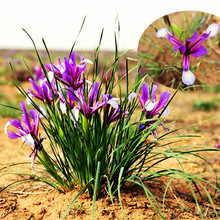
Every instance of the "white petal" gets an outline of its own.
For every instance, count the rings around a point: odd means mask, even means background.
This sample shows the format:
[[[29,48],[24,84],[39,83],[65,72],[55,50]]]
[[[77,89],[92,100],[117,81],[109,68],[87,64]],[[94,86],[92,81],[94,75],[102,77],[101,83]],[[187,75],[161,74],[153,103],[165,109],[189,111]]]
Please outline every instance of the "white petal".
[[[76,108],[73,108],[71,111],[72,112],[72,114],[70,114],[70,117],[72,121],[76,122],[77,121],[79,120],[79,109]],[[74,114],[72,115],[72,114]],[[74,117],[73,116],[74,116]]]
[[[34,146],[34,140],[31,135],[32,134],[28,134],[26,135],[21,137],[22,141],[23,141],[29,146]]]
[[[9,121],[5,124],[4,131],[6,135],[7,133],[7,128],[11,123]]]
[[[165,117],[169,115],[170,113],[170,109],[167,107],[163,113]]]
[[[110,101],[109,99],[107,103],[111,105],[113,108],[117,110],[118,109],[118,105],[119,105],[117,101],[120,99],[118,98],[111,98]]]
[[[189,70],[184,70],[182,76],[182,82],[186,85],[192,85],[195,81],[195,75]]]
[[[168,34],[172,35],[171,34],[166,28],[161,28],[163,29],[159,29],[156,34],[156,35],[158,38],[163,37],[164,37],[168,38]]]
[[[157,102],[153,102],[150,100],[148,100],[145,105],[145,107],[146,111],[150,111],[155,107],[156,103]]]
[[[90,85],[94,84],[93,83],[87,80],[86,79],[86,83]]]
[[[47,81],[45,77],[44,79],[40,79],[38,82],[41,88],[43,85],[43,83]]]
[[[46,74],[48,75],[49,82],[53,82],[52,81],[54,78],[54,72],[50,71]]]
[[[130,93],[128,97],[128,101],[132,101],[137,95],[138,94],[133,92],[131,93]]]
[[[44,114],[40,114],[39,117],[40,118],[44,118],[42,117],[46,116],[46,112],[44,108],[41,106],[39,106],[40,111]]]
[[[209,34],[209,37],[213,37],[217,35],[219,30],[219,25],[215,23],[214,23],[210,25],[209,26],[205,32],[206,33],[208,34],[211,30],[210,36]]]
[[[58,90],[61,91],[65,89],[66,88],[63,84],[59,83],[58,84]]]
[[[62,113],[65,114],[66,114],[66,104],[62,102],[60,102],[60,108]]]
[[[92,61],[88,59],[84,59],[83,62],[86,63],[93,64],[93,62]]]
[[[31,100],[33,96],[32,94],[28,94],[26,98],[26,101],[27,105],[31,105]]]

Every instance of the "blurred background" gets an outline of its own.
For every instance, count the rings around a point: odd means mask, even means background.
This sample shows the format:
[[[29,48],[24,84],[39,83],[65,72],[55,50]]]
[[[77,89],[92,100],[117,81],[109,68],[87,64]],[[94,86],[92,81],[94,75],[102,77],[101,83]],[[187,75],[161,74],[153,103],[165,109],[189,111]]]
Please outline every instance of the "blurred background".
[[[76,45],[76,50],[93,50],[97,46],[102,28],[104,27],[104,33],[102,45],[102,49],[107,50],[114,50],[114,25],[117,15],[121,24],[120,41],[120,50],[125,50],[130,49],[136,51],[138,46],[139,39],[146,28],[157,19],[167,14],[178,11],[190,10],[207,12],[220,17],[219,0],[211,0],[207,1],[203,0],[185,0],[181,1],[171,0],[161,0],[153,1],[139,0],[135,1],[115,0],[107,1],[95,0],[91,1],[87,0],[82,1],[66,0],[61,1],[55,0],[40,0],[36,1],[24,0],[9,0],[7,1],[1,1],[0,26],[1,30],[0,41],[0,48],[5,49],[33,49],[32,43],[21,29],[24,28],[33,38],[38,48],[43,48],[42,39],[43,36],[49,49],[64,50],[69,50],[74,42],[83,20],[84,16],[87,16],[85,24]]]

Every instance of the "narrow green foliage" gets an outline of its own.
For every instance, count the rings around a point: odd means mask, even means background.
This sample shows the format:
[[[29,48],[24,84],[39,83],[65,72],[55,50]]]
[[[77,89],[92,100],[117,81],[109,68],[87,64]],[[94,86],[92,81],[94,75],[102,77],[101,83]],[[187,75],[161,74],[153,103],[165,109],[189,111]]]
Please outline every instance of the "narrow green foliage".
[[[47,178],[32,174],[27,176],[35,177],[33,180],[23,180],[19,182],[15,182],[3,188],[3,190],[17,184],[33,181],[39,181],[47,184],[61,192],[73,191],[76,185],[80,190],[67,209],[62,218],[63,220],[80,195],[86,191],[90,197],[93,197],[92,208],[92,220],[95,215],[95,201],[106,193],[106,189],[114,208],[113,196],[117,196],[125,219],[127,218],[122,202],[121,192],[125,183],[142,187],[150,204],[161,218],[165,219],[161,206],[154,194],[149,190],[146,184],[151,181],[162,183],[163,178],[169,178],[164,194],[162,204],[163,212],[167,193],[173,180],[178,177],[186,180],[190,189],[201,216],[203,216],[196,190],[202,198],[202,190],[204,190],[217,217],[216,210],[210,194],[203,184],[207,184],[218,192],[218,187],[202,178],[200,174],[191,175],[185,172],[182,161],[188,161],[188,156],[193,156],[210,165],[208,161],[199,154],[204,151],[220,151],[216,148],[203,147],[196,149],[188,146],[180,147],[170,145],[178,143],[178,138],[194,138],[199,136],[193,135],[178,135],[179,129],[169,131],[164,126],[165,112],[178,91],[181,84],[171,97],[170,92],[161,92],[159,102],[157,91],[158,87],[154,84],[149,85],[145,82],[146,76],[140,78],[140,64],[134,59],[126,57],[126,52],[120,54],[118,47],[120,34],[120,24],[116,18],[117,28],[115,32],[115,52],[113,62],[109,65],[100,68],[100,56],[99,51],[101,44],[104,30],[102,30],[98,47],[94,51],[93,67],[91,73],[86,72],[86,65],[83,57],[77,65],[73,51],[76,41],[71,48],[69,57],[64,59],[64,63],[59,63],[60,67],[53,65],[49,51],[44,40],[42,40],[52,67],[50,70],[53,74],[53,79],[51,80],[47,69],[30,35],[24,30],[33,43],[45,79],[41,88],[39,82],[33,83],[34,92],[28,92],[17,82],[13,83],[25,98],[28,98],[32,106],[37,111],[36,115],[31,111],[22,117],[22,122],[26,123],[29,116],[31,122],[37,122],[43,130],[50,143],[47,149],[44,145],[44,138],[38,137],[36,129],[27,134],[33,138],[34,142],[33,152],[42,166],[47,172]],[[162,163],[170,159],[176,159],[179,168],[165,168]],[[172,62],[164,71],[176,70],[174,64],[180,53],[176,53]],[[151,69],[152,73],[156,73],[162,69],[156,63]],[[22,129],[21,125],[15,120],[16,126]],[[170,25],[167,19],[167,24],[176,31],[175,26]],[[153,59],[150,53],[146,59]],[[121,66],[123,60],[125,60],[125,66]],[[164,131],[159,130],[158,127],[163,127]],[[136,64],[130,66],[130,61]],[[79,34],[83,26],[85,18],[79,32]],[[180,33],[181,38],[185,33]],[[108,75],[108,80],[103,78]],[[17,109],[15,106],[10,108]]]

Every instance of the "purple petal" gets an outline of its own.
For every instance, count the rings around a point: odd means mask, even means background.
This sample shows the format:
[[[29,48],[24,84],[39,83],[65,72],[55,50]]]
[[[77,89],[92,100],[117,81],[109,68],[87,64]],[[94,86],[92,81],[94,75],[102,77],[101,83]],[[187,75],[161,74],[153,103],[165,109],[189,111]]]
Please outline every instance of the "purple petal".
[[[142,96],[141,97],[144,102],[144,103],[149,100],[149,87],[147,83],[145,81],[142,85]]]
[[[195,31],[192,37],[188,39],[185,40],[186,44],[188,42],[190,42],[194,41],[197,37],[197,32]]]
[[[38,117],[38,115],[35,109],[30,109],[32,110],[29,110],[30,115],[32,116],[33,120],[36,120]]]
[[[186,50],[186,46],[182,45],[183,46],[180,46],[179,50],[181,54],[184,54]]]
[[[28,128],[31,132],[32,128],[30,121],[30,117],[27,112],[25,106],[24,102],[20,102],[20,106],[23,112],[22,119],[23,123],[27,125]]]
[[[29,80],[32,84],[33,89],[39,94],[41,94],[41,89],[40,88],[35,81],[30,78]]]
[[[81,64],[77,65],[76,74],[77,72],[77,74],[74,79],[78,81],[79,81],[82,74],[86,69],[86,64]]]
[[[95,105],[95,106],[89,108],[92,110],[90,114],[91,115],[95,113],[97,111],[102,107],[107,104],[105,103],[107,102],[101,102],[103,103],[97,102]]]
[[[16,139],[21,137],[14,132],[13,131],[9,131],[8,134],[8,138],[12,139]]]
[[[20,129],[21,128],[22,130],[21,122],[17,119],[15,119],[12,121],[9,119],[11,125],[13,125],[15,127]]]
[[[183,45],[180,41],[173,36],[171,34],[170,36],[169,34],[168,39],[173,46],[174,46],[174,50],[177,51],[177,49],[181,48]]]
[[[92,106],[92,103],[94,103],[96,99],[98,94],[99,82],[95,82],[97,83],[93,83],[89,96],[89,106]]]
[[[75,70],[76,64],[75,51],[72,51],[70,58],[71,63],[74,70]]]
[[[69,87],[67,87],[67,94],[70,100],[73,101],[78,101],[77,95],[76,97],[74,90],[72,89],[74,88]]]
[[[170,97],[171,93],[167,91],[163,92],[160,94],[160,99],[156,106],[155,107],[151,112],[150,114],[151,116],[155,115],[158,111],[164,108]]]
[[[187,46],[188,55],[189,54],[194,53],[197,49],[198,48],[199,48],[204,41],[205,40],[209,37],[209,34],[205,33],[202,34],[202,35],[197,38],[192,42],[191,42],[185,46]]]
[[[189,69],[190,59],[189,55],[187,54],[185,55],[183,55],[182,61],[183,69],[185,70]]]
[[[186,85],[192,85],[195,81],[195,75],[189,70],[184,70],[182,76],[182,82]]]
[[[68,59],[65,57],[64,58],[64,62],[66,69],[66,70],[65,73],[66,71],[69,75],[73,75],[71,73],[71,66]]]
[[[153,85],[151,96],[151,99],[154,103],[156,100],[156,95],[158,88],[158,86],[154,84]]]
[[[194,57],[200,57],[206,54],[207,54],[207,49],[201,45],[199,48],[198,48],[192,53],[190,54]]]
[[[51,103],[52,95],[51,91],[48,85],[47,84],[43,84],[42,88],[43,90],[44,97],[46,101],[46,102],[50,104]]]
[[[62,80],[66,82],[63,84],[69,85],[67,86],[71,86],[73,83],[71,79],[71,76],[70,76],[68,71],[65,71],[62,76]]]
[[[144,124],[140,124],[139,127],[140,130],[143,130],[145,128]]]
[[[36,137],[38,136],[39,121],[39,115],[35,109],[31,109],[29,112],[33,119],[32,125],[33,129],[33,131]]]

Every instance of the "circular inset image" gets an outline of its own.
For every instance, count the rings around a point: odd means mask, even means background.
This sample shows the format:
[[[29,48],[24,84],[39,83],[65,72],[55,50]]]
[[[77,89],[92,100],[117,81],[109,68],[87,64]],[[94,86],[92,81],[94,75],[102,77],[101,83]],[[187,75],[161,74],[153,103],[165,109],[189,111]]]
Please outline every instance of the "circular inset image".
[[[202,12],[190,11],[183,11],[166,15],[152,23],[143,33],[139,41],[138,50],[138,57],[145,74],[151,77],[159,83],[169,87],[176,88],[180,85],[182,88],[189,87],[189,86],[197,89],[207,85],[212,86],[220,85],[220,36],[219,32],[220,18],[210,14]]]

